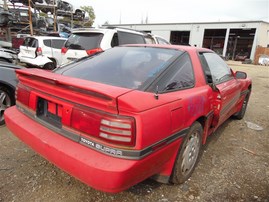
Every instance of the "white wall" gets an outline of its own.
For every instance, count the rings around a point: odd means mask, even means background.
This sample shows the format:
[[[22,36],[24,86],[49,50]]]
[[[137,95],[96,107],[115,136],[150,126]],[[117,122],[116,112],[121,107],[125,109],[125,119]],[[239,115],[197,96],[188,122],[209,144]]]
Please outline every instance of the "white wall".
[[[144,24],[126,25],[122,24],[118,25],[112,25],[117,26],[135,29],[138,30],[144,30],[150,31],[154,34],[161,36],[170,42],[170,35],[171,31],[190,31],[190,37],[189,44],[193,46],[202,47],[204,34],[204,29],[228,29],[226,30],[235,29],[249,29],[254,28],[256,29],[256,33],[254,38],[253,45],[250,57],[253,61],[257,44],[266,48],[269,43],[269,23],[258,21],[250,22],[227,22],[205,23],[184,23],[176,24],[178,23],[155,24]],[[226,43],[225,46],[227,46],[228,39],[225,40]],[[225,48],[223,53],[225,55]],[[227,34],[226,37],[227,39]]]

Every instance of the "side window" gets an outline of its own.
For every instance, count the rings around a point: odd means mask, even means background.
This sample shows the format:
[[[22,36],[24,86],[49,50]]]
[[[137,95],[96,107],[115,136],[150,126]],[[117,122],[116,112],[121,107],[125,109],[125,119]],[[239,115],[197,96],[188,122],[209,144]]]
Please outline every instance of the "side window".
[[[204,58],[208,66],[211,73],[213,82],[216,83],[221,83],[230,79],[233,78],[231,70],[227,65],[224,60],[214,53],[212,53],[206,52],[208,53],[203,53]]]
[[[118,31],[119,44],[121,45],[124,44],[144,44],[145,42],[145,40],[143,36],[138,34],[129,33],[125,32],[122,32]]]
[[[186,52],[184,55],[174,62],[170,70],[169,71],[164,77],[163,81],[160,81],[161,86],[159,86],[161,91],[165,92],[170,91],[179,90],[193,87],[195,83],[194,75],[191,60],[188,54]]]
[[[50,40],[52,41],[51,47],[57,49],[61,49],[63,46],[65,42],[65,40],[55,39]]]
[[[170,43],[164,39],[157,37],[155,38],[157,39],[159,44],[163,44],[166,45]]]
[[[116,32],[113,36],[111,43],[111,47],[114,47],[119,45],[119,42],[118,35]]]
[[[44,45],[48,47],[51,47],[51,40],[49,39],[47,39],[43,41]]]

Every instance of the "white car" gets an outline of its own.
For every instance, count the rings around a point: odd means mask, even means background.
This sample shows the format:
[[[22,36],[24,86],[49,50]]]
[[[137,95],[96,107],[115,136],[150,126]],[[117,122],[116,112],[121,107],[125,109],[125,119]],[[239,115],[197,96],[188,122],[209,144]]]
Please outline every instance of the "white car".
[[[161,44],[166,45],[167,43],[167,45],[171,44],[171,43],[167,41],[167,40],[160,36],[155,35],[150,33],[146,33],[146,34],[145,38],[147,43],[150,44]]]
[[[269,56],[264,54],[260,56],[258,62],[259,65],[262,65],[269,66]]]
[[[21,63],[25,63],[29,66],[39,67],[45,69],[53,69],[60,65],[62,57],[61,53],[61,49],[66,40],[65,38],[45,36],[33,36],[29,37],[26,37],[23,44],[20,47],[20,52],[18,55],[18,57]]]
[[[62,65],[66,64],[78,59],[101,51],[106,50],[112,47],[125,44],[144,44],[146,43],[144,34],[140,32],[133,30],[118,28],[104,28],[100,29],[90,28],[80,28],[78,29],[73,29],[72,33],[64,45],[62,49]]]

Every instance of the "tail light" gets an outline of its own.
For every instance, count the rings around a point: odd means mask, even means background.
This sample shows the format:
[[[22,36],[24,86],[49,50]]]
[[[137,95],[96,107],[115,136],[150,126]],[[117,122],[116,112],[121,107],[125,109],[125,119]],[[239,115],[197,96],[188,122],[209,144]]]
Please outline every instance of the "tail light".
[[[36,54],[37,56],[42,55],[42,48],[40,47],[39,46],[36,50]]]
[[[86,51],[88,55],[91,55],[98,52],[102,52],[103,50],[100,48],[94,48],[96,49],[86,50]]]
[[[90,136],[93,136],[104,140],[109,143],[127,146],[134,146],[135,142],[135,122],[132,117],[120,116],[112,116],[105,114],[99,113],[95,111],[90,111],[83,109],[74,108],[72,114],[71,123],[71,127],[83,132]]]
[[[69,50],[65,47],[62,47],[61,49],[61,53],[64,54]]]
[[[25,105],[25,106],[29,106],[29,100],[30,94],[30,90],[26,89],[28,88],[21,84],[18,84],[16,90],[16,100]]]

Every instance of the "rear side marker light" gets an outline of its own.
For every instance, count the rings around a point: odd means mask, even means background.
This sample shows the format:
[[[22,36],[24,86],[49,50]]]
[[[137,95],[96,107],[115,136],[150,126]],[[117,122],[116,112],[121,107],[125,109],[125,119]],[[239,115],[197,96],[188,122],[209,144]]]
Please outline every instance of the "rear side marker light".
[[[61,49],[61,53],[64,54],[69,50],[65,47],[62,47]]]
[[[36,51],[37,56],[42,55],[42,48],[40,47],[38,47]]]
[[[86,51],[88,55],[91,55],[98,52],[102,52],[103,50],[100,48],[94,48],[96,49],[86,50]]]

